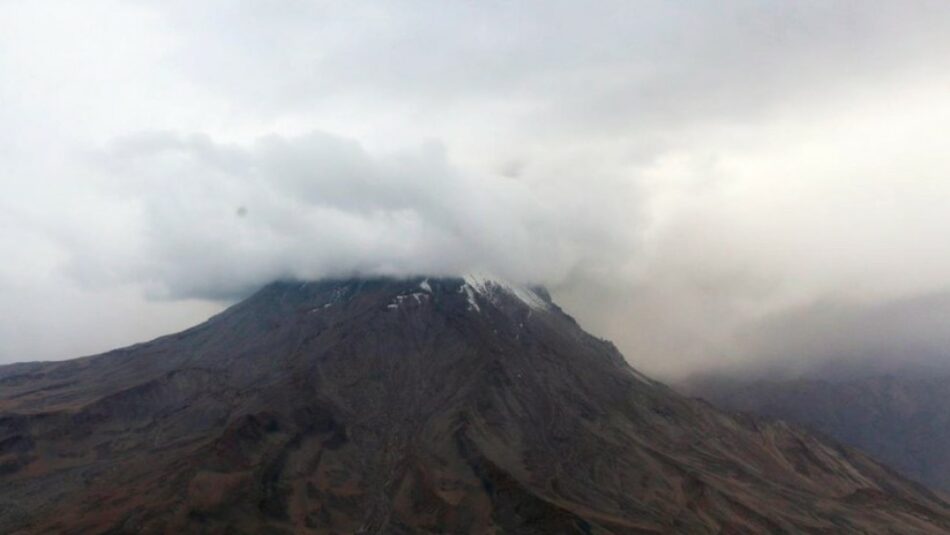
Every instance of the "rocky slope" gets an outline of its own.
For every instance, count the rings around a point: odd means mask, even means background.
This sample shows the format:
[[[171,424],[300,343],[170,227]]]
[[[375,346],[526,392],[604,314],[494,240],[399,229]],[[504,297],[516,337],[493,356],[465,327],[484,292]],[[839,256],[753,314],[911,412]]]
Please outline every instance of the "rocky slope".
[[[198,327],[143,344],[73,361],[0,366],[0,527],[10,533],[781,533],[950,533],[950,506],[939,497],[857,452],[785,424],[729,415],[679,395],[632,370],[611,344],[586,334],[542,292],[462,278],[275,283]]]
[[[685,389],[689,393],[703,397],[724,408],[784,419],[809,427],[843,442],[862,449],[909,477],[945,491],[950,491],[950,408],[950,374],[897,373],[848,379],[828,380],[808,377],[791,380],[743,380],[707,377],[694,379]]]

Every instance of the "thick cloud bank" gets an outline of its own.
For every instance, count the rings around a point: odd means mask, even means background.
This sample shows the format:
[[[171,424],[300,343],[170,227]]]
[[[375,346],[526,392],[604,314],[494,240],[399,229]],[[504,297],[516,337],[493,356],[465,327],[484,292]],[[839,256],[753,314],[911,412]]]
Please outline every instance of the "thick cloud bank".
[[[70,357],[127,344],[190,325],[272,278],[331,275],[490,272],[509,279],[542,283],[586,328],[616,341],[632,362],[649,372],[668,377],[706,368],[805,367],[839,360],[896,362],[911,352],[930,362],[947,361],[944,295],[950,286],[950,136],[950,4],[940,1],[854,3],[707,1],[487,2],[151,2],[37,0],[0,5],[0,361]]]
[[[318,132],[294,137],[267,136],[247,145],[220,144],[205,135],[144,134],[122,139],[97,156],[108,175],[98,189],[111,202],[131,208],[128,220],[138,239],[133,250],[113,247],[113,240],[86,239],[71,253],[72,270],[95,283],[148,282],[154,297],[236,298],[270,280],[289,278],[312,279],[353,274],[397,276],[419,274],[456,275],[483,270],[508,279],[539,282],[562,280],[568,268],[598,252],[627,219],[610,220],[610,201],[593,213],[573,214],[566,210],[575,193],[569,189],[540,191],[514,177],[464,172],[447,161],[444,148],[436,144],[379,156],[370,154],[356,141]],[[591,224],[604,232],[584,233]]]

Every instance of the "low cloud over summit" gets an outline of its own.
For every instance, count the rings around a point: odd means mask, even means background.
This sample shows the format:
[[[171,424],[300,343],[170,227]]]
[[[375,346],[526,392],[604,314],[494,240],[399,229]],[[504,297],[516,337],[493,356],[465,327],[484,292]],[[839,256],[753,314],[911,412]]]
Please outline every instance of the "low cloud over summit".
[[[453,165],[437,142],[381,155],[370,154],[359,142],[320,132],[290,137],[271,135],[246,144],[222,144],[205,135],[142,134],[120,140],[98,157],[108,168],[114,203],[135,205],[141,255],[126,256],[124,265],[113,261],[107,271],[85,258],[85,250],[75,257],[75,269],[93,279],[114,276],[133,281],[154,281],[153,294],[163,297],[234,298],[279,277],[309,279],[352,274],[376,275],[457,274],[485,268],[513,279],[558,279],[565,266],[583,254],[584,237],[556,231],[560,220],[569,215],[555,210],[561,201],[545,198],[522,181],[498,175],[469,173]],[[95,255],[123,258],[124,251],[105,250]]]

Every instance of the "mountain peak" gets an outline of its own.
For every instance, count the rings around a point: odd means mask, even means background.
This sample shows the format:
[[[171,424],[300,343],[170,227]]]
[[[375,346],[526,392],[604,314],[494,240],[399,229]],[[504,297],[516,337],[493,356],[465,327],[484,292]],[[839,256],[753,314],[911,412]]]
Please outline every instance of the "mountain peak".
[[[783,424],[730,416],[679,395],[635,372],[611,344],[585,332],[541,291],[480,276],[459,277],[364,278],[275,282],[200,326],[146,343],[72,361],[0,369],[0,525],[14,532],[154,532],[541,533],[793,532],[940,533],[950,528],[950,506],[928,491],[899,477],[865,456]]]

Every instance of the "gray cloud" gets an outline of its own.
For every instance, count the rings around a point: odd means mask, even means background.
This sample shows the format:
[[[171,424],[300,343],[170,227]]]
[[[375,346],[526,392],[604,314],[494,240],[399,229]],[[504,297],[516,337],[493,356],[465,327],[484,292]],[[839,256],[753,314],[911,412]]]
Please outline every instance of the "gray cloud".
[[[70,268],[79,278],[100,283],[150,281],[155,296],[173,297],[232,298],[268,280],[286,277],[315,278],[353,273],[400,275],[419,273],[456,274],[483,268],[513,280],[554,279],[564,263],[562,242],[580,250],[587,246],[570,233],[554,235],[554,229],[563,215],[521,183],[505,177],[466,174],[447,162],[442,146],[432,145],[382,156],[371,156],[355,141],[317,132],[297,137],[268,136],[248,145],[222,145],[203,135],[180,136],[164,133],[143,134],[121,140],[94,158],[109,174],[98,191],[137,208],[131,222],[139,229],[139,255],[124,257],[108,250],[101,251],[84,239],[72,252]],[[103,256],[112,259],[106,267],[98,262]]]
[[[0,361],[67,357],[113,347],[186,326],[269,279],[363,273],[456,273],[474,268],[545,284],[592,331],[615,340],[634,363],[664,377],[704,368],[786,362],[795,364],[896,353],[879,335],[886,324],[905,325],[888,340],[919,340],[914,352],[936,358],[943,340],[939,298],[949,282],[950,250],[943,235],[948,222],[950,86],[950,4],[937,1],[852,3],[796,2],[568,2],[472,3],[384,2],[172,2],[91,0],[87,2],[46,1],[0,5],[0,255]],[[889,305],[920,298],[913,307]]]
[[[740,351],[731,362],[724,363],[717,372],[761,376],[792,376],[820,372],[826,377],[844,374],[849,377],[899,372],[928,373],[938,370],[945,371],[950,367],[950,294],[942,290],[923,295],[906,297],[880,302],[865,303],[827,298],[767,316],[742,328],[738,334]]]

